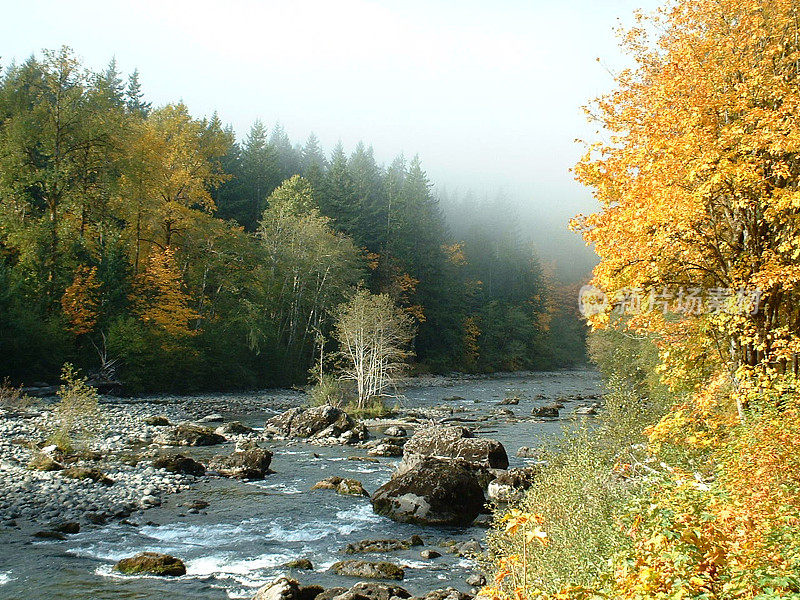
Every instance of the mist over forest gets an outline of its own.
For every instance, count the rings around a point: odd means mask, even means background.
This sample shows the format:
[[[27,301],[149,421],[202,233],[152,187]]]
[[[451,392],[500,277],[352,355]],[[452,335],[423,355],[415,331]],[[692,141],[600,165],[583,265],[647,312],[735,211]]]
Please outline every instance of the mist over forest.
[[[293,141],[279,123],[254,122],[242,137],[224,122],[224,110],[199,118],[183,102],[154,106],[141,86],[139,71],[121,74],[114,59],[103,70],[89,71],[70,48],[62,48],[4,66],[0,86],[0,162],[2,278],[0,358],[6,372],[17,382],[54,381],[64,361],[121,385],[129,392],[181,389],[230,389],[304,383],[314,359],[337,349],[333,326],[338,309],[358,287],[388,296],[414,322],[415,334],[409,355],[417,372],[485,372],[569,366],[583,362],[583,328],[576,311],[576,283],[587,276],[587,261],[569,260],[552,225],[499,194],[487,198],[436,192],[419,156],[397,156],[387,164],[379,164],[369,143],[325,150],[312,132],[301,142]]]

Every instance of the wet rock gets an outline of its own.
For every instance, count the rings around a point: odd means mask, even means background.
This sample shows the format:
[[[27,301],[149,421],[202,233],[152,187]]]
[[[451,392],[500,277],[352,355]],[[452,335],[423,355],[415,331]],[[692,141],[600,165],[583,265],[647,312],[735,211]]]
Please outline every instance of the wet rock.
[[[242,424],[240,421],[233,421],[223,424],[215,429],[215,433],[223,436],[238,435],[247,435],[253,433],[255,430]]]
[[[68,478],[80,480],[90,480],[96,483],[100,483],[109,486],[115,482],[98,469],[81,467],[76,466],[67,468],[61,471],[61,475]]]
[[[438,551],[431,549],[426,549],[420,552],[421,558],[428,560],[438,558],[442,556]]]
[[[396,426],[391,426],[384,430],[384,435],[389,436],[387,437],[403,438],[407,436],[407,432],[404,427],[394,425]]]
[[[429,457],[422,459],[411,469],[393,478],[377,490],[372,498],[373,511],[401,522],[415,523],[427,525],[469,525],[483,509],[485,501],[483,490],[474,470],[468,462],[459,459],[443,460]]]
[[[327,478],[318,482],[312,486],[311,490],[325,489],[336,490],[338,486],[343,480],[343,478],[338,476],[331,476]]]
[[[348,544],[343,551],[348,554],[367,553],[377,553],[407,550],[414,546],[419,546],[423,545],[422,539],[416,535],[407,540],[392,539],[364,540]]]
[[[520,447],[517,452],[517,457],[524,458],[528,458],[541,459],[541,451],[535,448],[527,447]]]
[[[63,541],[67,539],[65,534],[60,532],[54,531],[38,531],[33,534],[33,537],[44,539],[59,540]]]
[[[398,469],[398,474],[413,467],[422,459],[428,457],[443,459],[460,459],[479,467],[486,468],[504,469],[508,467],[508,457],[502,443],[492,439],[474,437],[470,430],[464,427],[452,426],[432,426],[420,429],[409,439],[404,448],[404,458]]]
[[[465,400],[466,399],[460,396],[450,396],[448,397],[443,398],[443,401],[452,402]]]
[[[358,582],[349,591],[354,594],[356,594],[369,600],[390,600],[393,598],[406,599],[411,597],[411,594],[403,588],[398,586],[376,582]]]
[[[318,482],[310,490],[327,489],[333,490],[342,495],[361,496],[370,497],[369,493],[364,489],[362,484],[358,480],[352,479],[346,479],[336,476],[332,476]]]
[[[401,457],[404,453],[403,446],[393,441],[386,440],[378,444],[366,453],[370,456],[391,457]]]
[[[463,558],[473,558],[480,554],[483,550],[479,542],[475,540],[467,540],[469,541],[455,542],[451,545],[451,553]]]
[[[485,576],[481,574],[474,574],[467,577],[466,582],[469,585],[475,587],[480,587],[485,586],[487,581]]]
[[[537,467],[526,467],[513,469],[500,473],[496,479],[489,483],[488,492],[489,499],[499,502],[507,503],[520,498],[524,491],[531,487],[541,470]]]
[[[371,497],[370,495],[364,488],[360,481],[353,479],[343,479],[336,488],[337,493],[343,495]]]
[[[184,563],[179,559],[169,555],[152,552],[143,552],[132,557],[123,559],[116,563],[113,568],[114,570],[124,574],[147,574],[161,576],[178,576],[183,575],[187,572]]]
[[[216,456],[209,461],[209,468],[216,471],[222,476],[240,479],[262,479],[271,472],[269,468],[273,454],[269,450],[261,448],[254,443],[226,456]]]
[[[80,532],[80,527],[79,523],[75,522],[65,522],[55,526],[54,531],[66,534],[76,534]]]
[[[221,414],[217,413],[213,413],[203,417],[198,421],[201,423],[214,423],[223,422],[224,418]]]
[[[202,510],[207,508],[211,505],[206,500],[197,499],[184,505],[191,510]]]
[[[447,589],[433,590],[425,595],[422,600],[472,600],[472,596],[463,592],[461,592],[453,588],[445,588]]]
[[[185,456],[181,454],[163,455],[156,458],[152,464],[155,469],[163,469],[172,473],[178,473],[196,476],[200,476],[204,475],[206,470],[204,466],[200,463],[191,458]]]
[[[331,600],[349,592],[348,588],[340,587],[328,588],[330,589],[325,590],[318,595],[315,600]]]
[[[350,456],[349,455],[348,460],[353,461],[359,461],[373,463],[380,463],[380,462],[377,458],[373,457],[357,456]]]
[[[402,580],[404,577],[404,570],[396,564],[383,561],[376,562],[359,560],[346,560],[335,563],[331,568],[331,571],[339,575],[361,578],[372,579],[383,579]]]
[[[181,423],[171,431],[156,435],[153,441],[158,444],[177,446],[207,446],[225,443],[227,438],[214,432],[210,428],[191,423]]]
[[[171,422],[169,420],[166,416],[150,416],[143,419],[146,425],[158,427],[171,426]]]
[[[508,405],[518,405],[520,401],[520,398],[516,397],[510,397],[502,400],[497,404],[503,406]]]
[[[531,414],[533,417],[544,418],[559,418],[559,408],[552,405],[537,407],[531,410]]]
[[[287,568],[294,569],[309,570],[313,570],[313,565],[311,561],[303,558],[304,559],[296,559],[289,562],[284,565]]]
[[[307,585],[300,588],[299,596],[299,600],[315,600],[319,595],[325,591],[323,587],[319,585]]]
[[[581,416],[591,416],[597,414],[597,407],[593,406],[582,406],[575,409],[574,414]]]
[[[300,600],[300,584],[295,580],[283,576],[276,579],[259,589],[252,600]]]

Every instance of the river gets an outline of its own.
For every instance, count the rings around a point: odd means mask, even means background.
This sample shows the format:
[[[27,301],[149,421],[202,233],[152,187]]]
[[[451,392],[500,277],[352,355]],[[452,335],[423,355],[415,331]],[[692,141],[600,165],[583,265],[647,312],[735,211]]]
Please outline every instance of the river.
[[[482,540],[486,531],[480,528],[431,528],[397,523],[373,513],[368,498],[342,496],[326,490],[309,491],[315,482],[332,475],[359,479],[370,493],[387,481],[398,459],[381,458],[379,463],[349,460],[348,456],[364,456],[364,450],[348,446],[321,447],[298,442],[269,442],[261,444],[273,451],[272,474],[262,481],[244,483],[228,479],[204,478],[191,490],[168,497],[162,506],[131,516],[132,525],[116,522],[83,531],[65,540],[39,540],[8,530],[0,531],[0,598],[26,600],[41,598],[78,600],[111,599],[202,599],[251,598],[257,588],[287,570],[281,566],[291,559],[309,558],[315,570],[291,572],[302,583],[349,587],[355,581],[326,572],[333,562],[349,557],[341,552],[348,543],[366,539],[405,538],[419,533],[430,548],[447,540]],[[401,405],[404,411],[445,405],[456,420],[463,419],[480,434],[503,442],[513,466],[524,466],[525,460],[515,456],[521,446],[536,446],[575,421],[568,415],[580,402],[568,402],[560,420],[543,421],[530,419],[531,409],[563,396],[592,396],[602,392],[599,376],[594,371],[558,371],[496,379],[458,380],[448,384],[407,389]],[[465,578],[474,571],[474,563],[441,550],[442,558],[423,561],[417,547],[406,551],[355,557],[370,560],[391,560],[406,566],[406,578],[400,584],[414,594],[449,586],[469,591]],[[175,579],[117,576],[110,570],[115,561],[142,551],[164,552],[184,559],[188,575]],[[224,408],[224,416],[258,428],[279,409],[265,399],[263,409],[242,411],[234,396],[215,397],[212,409]],[[197,499],[208,501],[209,508],[197,514],[186,513],[186,504]],[[219,452],[219,448],[191,448],[191,456],[202,459]],[[280,407],[304,401],[300,395],[284,392]],[[509,394],[521,397],[519,406],[497,406]],[[498,412],[500,408],[511,410],[515,416]],[[444,397],[461,397],[445,402]]]

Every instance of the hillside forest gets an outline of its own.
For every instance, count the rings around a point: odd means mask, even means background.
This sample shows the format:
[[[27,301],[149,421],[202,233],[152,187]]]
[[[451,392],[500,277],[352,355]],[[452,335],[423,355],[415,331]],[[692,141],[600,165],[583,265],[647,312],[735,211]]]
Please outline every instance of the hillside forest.
[[[519,230],[514,212],[501,199],[439,198],[418,156],[379,164],[371,147],[360,142],[350,153],[340,144],[325,153],[313,132],[303,144],[294,144],[281,126],[255,122],[240,140],[218,114],[197,118],[182,102],[153,107],[145,98],[138,71],[122,75],[113,61],[99,72],[86,68],[67,47],[2,66],[0,73],[0,371],[15,383],[56,382],[63,363],[71,362],[98,381],[118,381],[127,393],[241,389],[306,383],[313,362],[335,351],[332,314],[359,289],[388,296],[414,320],[413,367],[416,372],[484,372],[565,367],[585,360],[583,330],[575,307],[576,289],[557,280],[551,267],[538,261],[527,232]]]

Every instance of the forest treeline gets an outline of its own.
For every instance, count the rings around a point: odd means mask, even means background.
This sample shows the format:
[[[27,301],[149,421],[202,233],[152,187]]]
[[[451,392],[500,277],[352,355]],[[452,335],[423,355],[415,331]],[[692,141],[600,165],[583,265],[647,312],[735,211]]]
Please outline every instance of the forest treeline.
[[[313,133],[303,145],[294,145],[279,124],[270,129],[257,121],[242,141],[216,116],[196,119],[182,103],[154,107],[144,98],[137,71],[124,78],[113,61],[99,73],[85,68],[67,47],[3,67],[0,73],[0,373],[22,383],[55,381],[66,360],[89,372],[120,379],[128,392],[243,388],[304,382],[314,357],[331,346],[332,313],[360,287],[388,295],[413,318],[417,327],[414,349],[417,370],[492,371],[566,366],[583,360],[583,334],[570,288],[559,285],[540,263],[511,216],[482,203],[460,212],[458,223],[450,228],[419,159],[399,156],[387,166],[377,163],[371,147],[361,143],[349,155],[339,143],[328,156]]]

